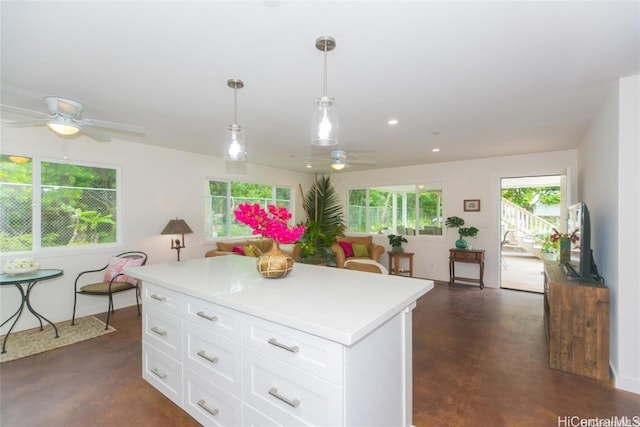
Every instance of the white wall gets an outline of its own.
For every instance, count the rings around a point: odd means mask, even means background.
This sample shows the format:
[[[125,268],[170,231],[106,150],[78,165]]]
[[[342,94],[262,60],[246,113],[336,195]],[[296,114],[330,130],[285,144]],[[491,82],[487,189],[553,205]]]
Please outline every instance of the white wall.
[[[640,237],[640,227],[638,222],[640,209],[640,137],[639,108],[640,77],[636,75],[621,79],[612,90],[581,144],[579,154],[581,199],[585,201],[590,209],[592,225],[592,246],[599,273],[603,276],[610,291],[611,354],[610,361],[617,387],[640,394],[640,309],[640,273],[638,269],[640,262],[640,250],[637,243]]]
[[[342,200],[347,201],[347,189],[380,185],[441,183],[444,191],[444,218],[455,215],[462,217],[467,225],[480,228],[479,237],[467,239],[474,249],[486,249],[485,285],[489,287],[499,287],[501,230],[500,225],[500,180],[504,177],[510,177],[565,174],[569,169],[570,182],[576,182],[577,164],[577,150],[562,151],[537,154],[491,158],[368,171],[348,172],[332,175],[332,180]],[[455,230],[445,229],[445,236],[407,236],[409,242],[403,245],[406,251],[414,252],[414,276],[449,281],[448,262],[449,249],[453,247],[458,235]],[[481,212],[464,212],[462,201],[466,199],[481,199]],[[477,274],[477,266],[456,264],[456,274],[471,277]],[[376,242],[389,248],[387,236],[375,236]],[[388,259],[386,253],[381,260],[387,265]],[[571,199],[575,200],[577,190],[573,189]]]
[[[121,246],[89,251],[81,247],[39,251],[24,255],[38,259],[42,268],[58,268],[64,270],[64,276],[58,279],[42,282],[36,285],[30,298],[35,309],[54,322],[70,319],[73,305],[73,282],[80,271],[105,266],[111,255],[126,250],[143,250],[149,254],[149,263],[172,262],[176,260],[176,251],[170,249],[170,237],[159,234],[171,218],[184,218],[195,233],[185,236],[186,248],[181,251],[181,260],[202,257],[206,251],[214,247],[214,243],[205,241],[204,234],[205,178],[221,178],[290,186],[296,205],[296,221],[305,220],[299,194],[298,183],[307,192],[313,182],[312,175],[253,165],[248,165],[245,174],[231,174],[226,171],[224,161],[219,158],[160,148],[149,145],[116,140],[106,143],[100,143],[81,137],[67,142],[43,128],[12,128],[3,126],[1,153],[62,160],[66,144],[68,160],[120,166],[122,171],[122,193],[121,206],[123,233],[123,241]],[[17,288],[3,286],[1,290],[0,312],[3,321],[20,305]],[[78,314],[82,316],[106,311],[107,303],[106,298],[80,296]],[[19,330],[38,326],[34,316],[25,311],[15,330]],[[116,308],[135,304],[134,293],[128,292],[116,295]],[[5,333],[10,325],[5,325],[0,333]]]

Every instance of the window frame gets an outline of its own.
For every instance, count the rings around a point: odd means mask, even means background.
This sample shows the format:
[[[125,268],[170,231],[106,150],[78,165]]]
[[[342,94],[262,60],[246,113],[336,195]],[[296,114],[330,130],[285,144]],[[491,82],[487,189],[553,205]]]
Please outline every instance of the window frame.
[[[289,204],[288,208],[292,216],[289,224],[293,225],[296,217],[295,212],[295,198],[293,186],[277,184],[266,184],[254,182],[247,180],[241,180],[225,178],[210,177],[206,177],[204,182],[205,194],[204,230],[205,234],[204,238],[206,242],[213,242],[222,240],[255,238],[256,236],[252,234],[235,236],[231,235],[231,227],[235,220],[234,218],[231,204],[232,198],[231,192],[232,188],[232,183],[241,183],[271,187],[271,200],[268,204],[278,205],[278,189],[287,189],[289,192]],[[210,224],[211,224],[211,195],[209,190],[209,186],[212,181],[226,183],[226,195],[225,208],[228,213],[225,227],[227,231],[225,235],[220,235],[212,236]]]
[[[414,187],[415,203],[415,215],[416,221],[419,221],[420,215],[420,209],[419,200],[421,192],[437,191],[441,191],[440,214],[442,218],[441,234],[419,234],[409,235],[401,234],[410,238],[427,239],[429,240],[434,239],[441,240],[446,235],[444,222],[445,214],[444,215],[445,207],[444,202],[445,186],[443,181],[434,180],[419,184],[385,184],[377,185],[348,187],[346,190],[346,215],[349,220],[351,214],[350,195],[351,191],[358,190],[365,190],[365,230],[371,230],[370,215],[370,190],[374,189],[381,190],[390,190],[394,188],[409,187]],[[355,231],[349,228],[347,230],[350,234],[365,235],[388,235],[394,233],[386,233],[370,231]],[[349,227],[349,221],[347,221],[347,227]]]
[[[32,178],[31,182],[32,194],[31,209],[32,221],[32,229],[31,250],[10,252],[4,252],[11,256],[19,256],[27,254],[44,253],[48,255],[59,253],[69,253],[93,251],[101,251],[118,247],[122,245],[122,167],[118,165],[64,159],[8,153],[2,153],[3,155],[12,156],[27,157],[31,159],[32,167]],[[53,163],[92,168],[110,169],[115,171],[115,220],[116,233],[114,242],[104,243],[92,243],[88,244],[42,247],[42,190],[45,186],[42,182],[42,163]]]

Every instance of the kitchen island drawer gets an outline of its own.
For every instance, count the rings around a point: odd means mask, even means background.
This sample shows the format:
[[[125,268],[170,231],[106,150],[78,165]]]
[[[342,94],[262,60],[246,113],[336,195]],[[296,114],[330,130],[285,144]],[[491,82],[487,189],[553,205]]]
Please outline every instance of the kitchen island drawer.
[[[148,344],[143,342],[142,346],[143,358],[143,378],[176,404],[182,406],[182,367],[180,363]]]
[[[272,356],[277,359],[308,372],[328,380],[340,386],[342,385],[343,348],[340,344],[278,324],[250,316],[247,316],[244,323],[244,344],[258,351]]]
[[[206,426],[239,426],[244,425],[242,422],[242,414],[243,406],[240,400],[226,392],[221,388],[206,380],[200,375],[186,368],[184,382],[184,409],[199,422]]]
[[[342,388],[330,382],[309,374],[271,357],[251,350],[246,350],[244,364],[244,401],[259,411],[285,425],[303,425],[332,426],[342,425],[343,407]]]

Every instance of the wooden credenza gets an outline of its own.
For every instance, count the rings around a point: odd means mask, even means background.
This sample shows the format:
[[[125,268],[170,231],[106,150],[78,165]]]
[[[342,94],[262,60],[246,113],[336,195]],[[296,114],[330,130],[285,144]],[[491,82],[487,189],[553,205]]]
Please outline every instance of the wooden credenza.
[[[544,284],[544,313],[549,352],[549,363],[551,368],[584,376],[607,382],[610,382],[609,357],[609,289],[601,284],[584,281],[567,277],[563,268],[556,261],[546,261],[545,265]]]

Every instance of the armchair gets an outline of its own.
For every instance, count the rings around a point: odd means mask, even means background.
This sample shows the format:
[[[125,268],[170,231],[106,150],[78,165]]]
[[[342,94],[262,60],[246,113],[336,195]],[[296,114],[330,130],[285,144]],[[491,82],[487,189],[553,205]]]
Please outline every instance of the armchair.
[[[381,255],[383,254],[385,250],[384,246],[373,243],[373,236],[336,236],[337,243],[332,244],[331,249],[334,253],[336,257],[336,267],[341,268],[345,268],[345,262],[350,260],[369,259],[379,263]],[[361,251],[363,247],[366,248],[366,252]]]

